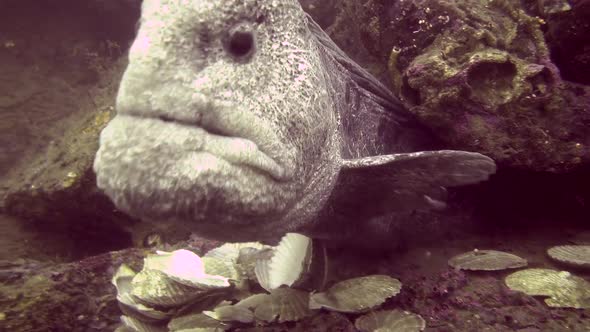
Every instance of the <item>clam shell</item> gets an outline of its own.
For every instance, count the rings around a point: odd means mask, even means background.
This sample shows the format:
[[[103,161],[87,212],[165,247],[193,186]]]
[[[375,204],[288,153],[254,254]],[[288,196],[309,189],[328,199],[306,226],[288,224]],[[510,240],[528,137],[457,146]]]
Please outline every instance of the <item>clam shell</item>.
[[[549,269],[527,269],[513,273],[506,277],[505,282],[510,289],[523,292],[528,295],[535,296],[547,296],[551,298],[544,300],[548,306],[555,307],[590,308],[590,283],[584,279],[573,275],[566,271],[560,271]]]
[[[355,322],[355,327],[362,332],[371,332],[375,331],[386,332],[416,332],[423,331],[426,326],[425,320],[421,316],[411,313],[398,310],[384,310],[382,311],[377,311],[368,313],[358,318]]]
[[[173,332],[180,331],[185,331],[191,329],[200,329],[225,330],[230,328],[230,325],[224,323],[210,317],[202,313],[198,313],[179,317],[172,319],[168,324],[168,329]]]
[[[455,256],[448,261],[449,265],[457,269],[489,271],[500,270],[524,267],[528,264],[526,260],[513,254],[494,250],[476,250],[478,249]]]
[[[287,233],[281,240],[270,259],[261,259],[257,261],[255,271],[258,281],[262,287],[268,291],[278,288],[283,285],[291,286],[302,278],[309,269],[312,255],[312,243],[311,239],[303,235],[295,233]]]
[[[231,305],[226,305],[217,307],[212,311],[204,311],[203,313],[208,316],[217,320],[224,322],[233,322],[250,323],[254,321],[254,313],[246,307],[235,306]]]
[[[325,292],[317,293],[310,296],[309,309],[319,309],[324,308],[333,311],[353,313],[362,312],[375,307],[383,303],[388,298],[398,294],[401,289],[401,284],[399,280],[386,275],[373,275],[350,279],[336,283]]]
[[[551,248],[547,250],[548,255],[553,259],[559,262],[578,267],[590,268],[590,245],[565,245],[561,246],[556,246]]]
[[[131,294],[140,301],[148,305],[157,305],[167,307],[179,306],[187,303],[192,300],[196,299],[203,292],[170,279],[167,275],[160,271],[154,270],[144,269],[133,278]]]

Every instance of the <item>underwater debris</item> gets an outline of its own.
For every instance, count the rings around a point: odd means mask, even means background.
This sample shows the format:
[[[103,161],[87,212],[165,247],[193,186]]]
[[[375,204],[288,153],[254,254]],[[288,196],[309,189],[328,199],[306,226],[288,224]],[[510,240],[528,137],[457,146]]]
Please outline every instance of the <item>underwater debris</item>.
[[[547,250],[547,254],[553,259],[561,263],[562,263],[577,267],[590,268],[590,245],[565,245],[561,246],[555,246]]]
[[[375,331],[384,332],[415,332],[423,331],[426,326],[425,320],[419,315],[399,310],[382,310],[380,311],[370,312],[356,319],[355,323],[355,327],[362,332],[371,332]]]
[[[317,293],[311,295],[309,305],[309,309],[319,309],[323,308],[334,311],[352,313],[357,313],[369,310],[381,304],[389,298],[398,294],[401,289],[401,281],[386,275],[372,275],[342,281],[335,284],[325,292]]]
[[[258,281],[261,286],[269,292],[283,285],[291,286],[303,278],[309,270],[312,256],[312,243],[311,239],[303,235],[295,233],[288,233],[283,237],[278,245],[274,250],[272,256],[265,259],[260,259],[256,260],[255,273]]]
[[[494,250],[481,250],[475,249],[472,251],[452,257],[448,262],[451,267],[464,270],[472,270],[491,271],[524,267],[527,265],[527,260],[513,254]]]
[[[584,279],[573,275],[566,271],[560,271],[549,269],[528,269],[515,272],[506,277],[505,282],[508,287],[513,290],[523,292],[528,295],[535,296],[546,296],[550,297],[544,301],[549,307],[565,307],[581,309],[584,308],[590,308],[590,283]]]

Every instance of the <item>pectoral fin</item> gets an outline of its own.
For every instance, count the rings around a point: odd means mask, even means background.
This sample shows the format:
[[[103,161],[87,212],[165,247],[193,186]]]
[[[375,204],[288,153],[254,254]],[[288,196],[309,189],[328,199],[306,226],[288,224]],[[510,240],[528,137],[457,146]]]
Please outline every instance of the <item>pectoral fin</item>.
[[[390,212],[399,212],[413,210],[420,210],[441,209],[445,207],[445,187],[451,187],[477,183],[488,179],[496,170],[496,166],[493,160],[481,154],[463,151],[441,150],[410,153],[405,153],[367,157],[356,159],[343,160],[342,167],[337,185],[334,191],[333,206],[337,213],[351,213],[368,217],[380,215]]]

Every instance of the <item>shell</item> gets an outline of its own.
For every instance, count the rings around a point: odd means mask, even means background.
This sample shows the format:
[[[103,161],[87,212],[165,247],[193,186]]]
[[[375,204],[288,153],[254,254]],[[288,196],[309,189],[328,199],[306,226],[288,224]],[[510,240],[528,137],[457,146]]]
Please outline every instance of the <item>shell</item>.
[[[157,325],[153,325],[128,316],[121,316],[121,321],[124,327],[133,331],[140,332],[167,332],[165,326]]]
[[[168,329],[173,332],[179,331],[183,331],[197,329],[208,329],[213,331],[218,330],[222,331],[230,328],[230,326],[217,320],[210,317],[202,313],[198,313],[179,317],[172,319],[168,324]]]
[[[121,311],[127,316],[132,317],[141,321],[149,323],[156,323],[167,319],[171,317],[169,313],[153,309],[146,306],[141,303],[138,303],[131,294],[133,288],[132,281],[136,274],[133,270],[128,267],[127,265],[123,264],[118,269],[112,279],[112,283],[117,287],[117,298]]]
[[[283,285],[291,286],[302,278],[308,272],[311,261],[312,253],[312,243],[311,239],[303,235],[295,233],[287,233],[281,240],[270,259],[259,259],[256,264],[255,271],[258,281],[262,287],[268,291],[275,289]]]
[[[398,310],[384,310],[382,311],[370,312],[358,318],[355,322],[355,326],[359,331],[364,332],[380,331],[381,332],[414,332],[423,331],[426,326],[425,320],[421,316],[411,313]]]
[[[131,286],[131,281],[137,273],[131,269],[127,264],[121,264],[113,276],[111,282],[117,289],[118,293],[129,291]]]
[[[250,248],[260,250],[271,247],[257,242],[246,242],[244,243],[226,243],[222,245],[207,252],[203,257],[211,257],[216,258],[223,261],[230,261],[236,263],[240,255],[240,251],[245,248]]]
[[[550,296],[545,301],[548,306],[555,307],[590,308],[590,283],[582,278],[573,275],[566,271],[560,271],[548,269],[528,269],[513,273],[506,277],[505,282],[510,289],[523,292],[528,295],[537,296]]]
[[[235,304],[236,307],[252,309],[257,320],[268,322],[278,320],[278,322],[295,321],[299,320],[311,314],[311,312],[308,307],[309,299],[309,293],[302,291],[289,288],[280,288],[272,291],[271,294],[255,294]]]
[[[364,277],[349,279],[335,284],[325,292],[317,293],[311,295],[309,305],[310,309],[319,309],[323,308],[334,311],[353,313],[362,312],[375,307],[381,304],[387,299],[398,294],[401,289],[401,284],[399,280],[386,275],[373,275]]]
[[[235,268],[234,264],[229,264],[219,259],[212,257],[203,257],[202,259],[203,265],[204,263],[205,272],[210,275],[215,275],[224,277],[230,279],[235,280],[239,280],[240,278],[238,270]]]
[[[553,259],[559,262],[578,267],[590,268],[590,245],[565,245],[561,246],[556,246],[551,248],[547,250],[548,255]]]
[[[457,269],[470,270],[477,270],[490,271],[508,269],[524,267],[528,264],[526,260],[518,256],[504,252],[492,250],[481,250],[475,249],[475,250],[455,256],[448,261],[449,265]]]
[[[227,277],[205,274],[205,265],[200,257],[194,253],[188,250],[181,249],[173,252],[166,252],[158,251],[156,255],[150,255],[145,258],[143,269],[158,270],[174,280],[185,285],[201,289],[211,289],[229,287],[230,285]]]
[[[254,321],[254,314],[252,311],[245,307],[236,306],[232,305],[225,305],[217,307],[212,311],[204,311],[203,314],[220,321],[225,322],[232,322],[232,321],[244,323],[250,323]]]
[[[192,300],[196,299],[203,292],[170,279],[167,275],[160,271],[154,270],[144,269],[133,278],[131,294],[140,301],[148,305],[157,305],[167,307],[179,306],[187,303]]]
[[[272,257],[273,251],[274,250],[270,247],[262,249],[246,248],[241,248],[237,262],[237,268],[242,276],[247,279],[256,281],[257,279],[255,272],[256,263],[258,259],[263,259]]]
[[[164,321],[170,318],[172,315],[171,313],[157,310],[146,306],[140,303],[136,302],[132,295],[127,293],[128,294],[118,294],[117,298],[121,311],[127,316],[135,318],[143,322],[150,323],[155,323]]]

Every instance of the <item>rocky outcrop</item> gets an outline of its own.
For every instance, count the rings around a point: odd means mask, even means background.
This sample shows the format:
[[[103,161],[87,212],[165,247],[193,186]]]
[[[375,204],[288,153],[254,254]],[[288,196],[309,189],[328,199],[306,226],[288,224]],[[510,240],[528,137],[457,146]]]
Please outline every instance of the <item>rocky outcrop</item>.
[[[369,69],[374,66],[373,72],[389,72],[390,77],[380,77],[388,82],[409,108],[451,148],[471,150],[481,152],[495,159],[501,167],[512,167],[534,171],[563,172],[577,168],[590,161],[590,94],[588,87],[564,81],[547,47],[542,29],[546,23],[543,19],[528,15],[517,2],[468,0],[464,1],[398,1],[392,4],[387,1],[344,1],[332,26],[328,28],[336,42],[353,55],[364,59]]]

